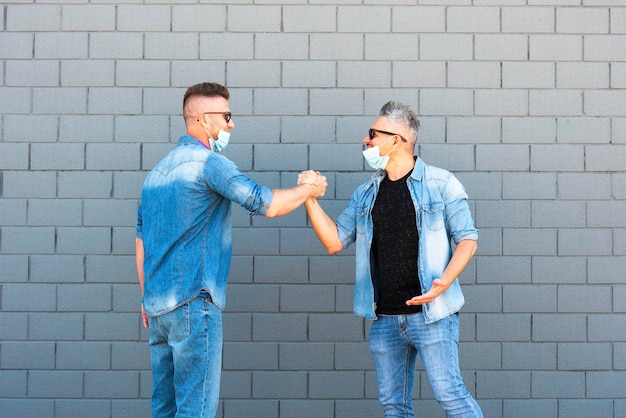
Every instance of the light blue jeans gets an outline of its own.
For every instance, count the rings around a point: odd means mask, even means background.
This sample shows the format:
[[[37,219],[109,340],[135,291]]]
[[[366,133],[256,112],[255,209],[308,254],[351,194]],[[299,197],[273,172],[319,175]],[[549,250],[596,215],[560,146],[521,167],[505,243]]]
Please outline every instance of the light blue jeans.
[[[414,417],[411,396],[415,372],[417,354],[419,353],[435,397],[449,417],[462,418],[483,418],[481,409],[465,387],[460,372],[458,357],[458,315],[454,314],[430,324],[425,324],[423,312],[410,315],[390,316],[379,315],[377,320],[373,322],[370,334],[370,349],[372,353],[377,374],[379,389],[379,400],[383,407],[385,417]]]
[[[152,418],[213,418],[218,410],[223,339],[222,330],[222,312],[211,302],[210,298],[198,297],[169,313],[154,317],[149,317],[151,357],[153,379],[152,402]]]

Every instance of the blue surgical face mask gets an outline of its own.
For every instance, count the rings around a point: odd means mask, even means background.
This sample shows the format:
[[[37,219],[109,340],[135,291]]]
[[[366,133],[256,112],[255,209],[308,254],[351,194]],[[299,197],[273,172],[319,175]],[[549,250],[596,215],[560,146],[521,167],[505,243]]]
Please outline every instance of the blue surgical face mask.
[[[377,170],[385,168],[389,160],[389,155],[396,149],[394,148],[385,155],[383,156],[380,155],[380,147],[379,145],[363,150],[363,155],[366,161],[373,169]],[[391,137],[390,139],[381,145],[384,145],[392,139]]]
[[[230,137],[230,133],[223,130],[217,127],[210,118],[208,118],[211,123],[214,127],[218,128],[218,132],[217,139],[213,138],[206,127],[206,125],[204,128],[209,137],[209,140],[211,148],[214,152],[220,152],[228,146]]]

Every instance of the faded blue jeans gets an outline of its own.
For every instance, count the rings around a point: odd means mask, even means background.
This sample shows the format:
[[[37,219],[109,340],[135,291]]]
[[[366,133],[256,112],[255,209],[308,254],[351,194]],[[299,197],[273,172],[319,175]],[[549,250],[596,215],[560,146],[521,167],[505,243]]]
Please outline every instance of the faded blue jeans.
[[[370,349],[372,353],[377,374],[379,389],[379,400],[383,407],[385,417],[414,417],[411,396],[415,372],[417,354],[419,353],[435,397],[449,417],[462,418],[483,418],[481,409],[465,387],[460,372],[458,357],[458,315],[454,314],[430,324],[425,324],[423,312],[409,315],[391,316],[379,315],[377,320],[373,322],[370,334]]]
[[[198,297],[170,312],[159,316],[149,317],[151,357],[153,379],[152,402],[152,418],[213,418],[218,410],[223,339],[222,330],[222,312],[211,301],[208,297]]]

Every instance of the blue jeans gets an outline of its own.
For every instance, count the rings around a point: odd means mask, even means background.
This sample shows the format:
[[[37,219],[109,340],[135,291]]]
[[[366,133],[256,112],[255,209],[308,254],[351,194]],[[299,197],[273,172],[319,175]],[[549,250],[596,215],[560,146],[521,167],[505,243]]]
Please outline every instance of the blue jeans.
[[[377,320],[373,322],[370,334],[370,349],[372,353],[377,374],[379,389],[379,400],[383,407],[385,417],[414,417],[411,396],[415,372],[417,354],[419,353],[435,397],[449,417],[466,418],[483,418],[481,409],[465,387],[460,372],[458,357],[458,315],[454,314],[433,323],[425,324],[423,312],[410,315],[390,316],[379,315]]]
[[[169,313],[154,317],[149,317],[151,357],[153,379],[152,402],[152,418],[206,418],[213,418],[218,410],[223,339],[222,332],[222,312],[211,302],[210,298],[198,297]]]

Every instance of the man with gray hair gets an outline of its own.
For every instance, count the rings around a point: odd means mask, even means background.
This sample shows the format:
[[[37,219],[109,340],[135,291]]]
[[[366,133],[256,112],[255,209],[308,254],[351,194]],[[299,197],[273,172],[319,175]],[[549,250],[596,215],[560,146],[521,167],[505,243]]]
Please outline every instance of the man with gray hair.
[[[468,197],[462,185],[449,171],[428,165],[413,155],[420,121],[408,105],[392,101],[384,105],[363,141],[366,147],[363,153],[368,164],[377,171],[373,178],[356,189],[348,205],[335,222],[325,212],[314,196],[304,203],[316,235],[330,254],[335,254],[356,241],[356,276],[354,300],[354,313],[374,321],[370,333],[370,346],[377,373],[380,400],[386,417],[414,417],[411,396],[418,352],[436,398],[449,417],[483,417],[480,408],[463,383],[458,360],[459,311],[465,301],[457,279],[477,250],[477,233],[467,201]],[[454,251],[450,240],[456,244]]]

